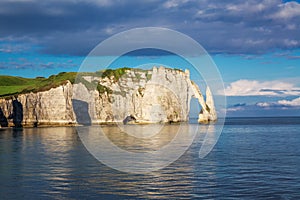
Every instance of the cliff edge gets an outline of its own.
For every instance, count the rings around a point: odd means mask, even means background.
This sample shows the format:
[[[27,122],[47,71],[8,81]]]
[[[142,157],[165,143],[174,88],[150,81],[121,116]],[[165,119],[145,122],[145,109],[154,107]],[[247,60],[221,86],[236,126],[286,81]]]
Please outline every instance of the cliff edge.
[[[5,97],[0,98],[0,125],[3,126],[27,126],[50,125],[82,124],[86,125],[95,124],[122,123],[134,122],[135,123],[160,123],[188,121],[190,109],[190,104],[191,98],[197,98],[202,109],[199,115],[198,123],[206,123],[217,120],[217,116],[212,95],[210,89],[207,87],[205,100],[198,86],[190,80],[190,75],[188,70],[183,71],[161,67],[153,67],[152,70],[131,69],[125,68],[114,70],[110,70],[94,73],[84,73],[77,76],[76,80],[70,80],[63,81],[61,85],[49,89],[45,91],[32,91],[22,94],[16,94],[9,97]]]

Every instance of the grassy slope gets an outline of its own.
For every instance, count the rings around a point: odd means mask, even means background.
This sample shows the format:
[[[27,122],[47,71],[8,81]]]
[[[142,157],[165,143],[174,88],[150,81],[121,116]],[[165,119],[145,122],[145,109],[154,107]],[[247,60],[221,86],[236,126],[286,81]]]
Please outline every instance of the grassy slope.
[[[22,93],[35,92],[48,90],[52,88],[56,87],[64,83],[68,80],[72,82],[73,83],[74,82],[76,77],[76,73],[74,72],[67,72],[69,73],[62,72],[57,75],[53,75],[48,78],[32,78],[34,79],[27,78],[8,76],[0,76],[0,96],[8,96]]]
[[[101,93],[105,92],[112,93],[108,88],[97,83],[94,86],[94,83],[90,83],[81,77],[85,75],[97,76],[102,78],[109,77],[113,77],[114,81],[117,82],[121,76],[125,74],[126,70],[130,70],[141,71],[147,72],[147,70],[139,69],[133,69],[125,67],[124,68],[112,69],[107,69],[102,71],[98,71],[94,73],[84,72],[79,73],[73,72],[62,72],[56,75],[53,75],[48,78],[39,77],[37,78],[27,78],[8,76],[0,76],[0,97],[5,97],[24,93],[44,91],[57,87],[63,84],[68,80],[73,84],[77,78],[77,82],[81,82],[86,85],[87,88],[96,88]],[[148,79],[150,79],[151,75],[146,74]]]
[[[5,97],[24,93],[44,91],[57,87],[63,84],[68,80],[72,83],[74,83],[77,77],[77,81],[84,83],[87,87],[97,88],[101,92],[103,88],[102,87],[95,87],[81,77],[82,76],[87,75],[98,76],[104,78],[113,76],[116,82],[123,74],[125,74],[125,70],[129,70],[129,68],[120,68],[118,69],[109,69],[102,71],[98,71],[94,73],[81,73],[79,74],[75,72],[63,72],[56,75],[53,75],[48,78],[38,77],[40,78],[27,78],[8,76],[0,76],[0,97]]]

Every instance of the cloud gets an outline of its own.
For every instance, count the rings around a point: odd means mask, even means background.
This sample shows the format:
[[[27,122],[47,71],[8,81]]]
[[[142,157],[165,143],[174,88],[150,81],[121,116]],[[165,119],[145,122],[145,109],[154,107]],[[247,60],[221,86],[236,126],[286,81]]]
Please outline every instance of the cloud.
[[[53,69],[57,68],[62,69],[69,69],[74,68],[79,66],[73,62],[72,60],[62,61],[61,60],[53,62],[48,62],[50,61],[45,62],[45,60],[34,59],[34,60],[31,59],[29,60],[25,58],[20,58],[16,60],[14,58],[12,61],[4,62],[0,62],[0,69],[4,70],[11,69],[29,69],[33,70],[40,69]]]
[[[230,1],[208,0],[170,0],[166,1],[160,0],[130,1],[90,0],[67,0],[63,1],[55,0],[48,1],[30,0],[1,0],[0,5],[0,41],[19,40],[43,47],[41,52],[52,54],[86,55],[97,44],[111,35],[132,28],[148,26],[160,26],[174,29],[187,34],[197,40],[211,53],[228,53],[235,54],[248,53],[257,54],[269,52],[275,49],[293,49],[300,48],[300,24],[299,3],[294,1],[284,3],[280,0],[254,0],[248,1],[236,0]]]
[[[242,107],[248,105],[245,103],[237,103],[239,104],[234,104],[233,107]]]
[[[276,53],[273,55],[276,57],[284,57],[285,59],[292,60],[296,60],[300,59],[300,56],[299,55],[295,55],[291,52],[287,51],[288,52]]]
[[[12,53],[16,53],[28,51],[29,49],[28,45],[24,44],[12,43],[1,43],[0,41],[0,53],[7,53],[5,54]]]
[[[228,112],[232,112],[241,111],[245,109],[246,107],[247,109],[247,104],[245,103],[239,103],[237,104],[232,105],[234,106],[229,106],[227,109]]]
[[[170,0],[166,1],[163,5],[164,7],[168,9],[171,8],[175,8],[183,4],[188,2],[190,0]]]
[[[295,99],[294,99],[290,101],[286,100],[282,100],[278,101],[278,104],[282,105],[293,106],[300,106],[300,97]]]
[[[261,102],[257,103],[257,106],[264,107],[300,107],[300,97],[290,100],[285,100],[287,99],[280,100],[276,102]]]
[[[227,108],[227,112],[235,112],[244,110],[244,108],[242,107],[229,107],[231,108]]]
[[[282,81],[263,81],[251,80],[247,80],[243,79],[245,80],[240,80],[230,83],[225,89],[225,95],[228,96],[277,96],[300,95],[300,88],[295,86],[293,83],[284,82]]]
[[[275,12],[272,16],[273,18],[284,19],[288,19],[300,16],[300,4],[296,2],[292,1],[293,2],[287,2],[278,6],[279,8],[277,12]]]
[[[227,109],[227,116],[232,117],[238,117],[242,116],[246,117],[249,116],[299,116],[300,112],[300,97],[296,97],[298,98],[290,99],[282,99],[274,101],[273,101],[269,98],[263,98],[266,100],[261,102],[253,103],[240,103],[232,105],[229,105]]]

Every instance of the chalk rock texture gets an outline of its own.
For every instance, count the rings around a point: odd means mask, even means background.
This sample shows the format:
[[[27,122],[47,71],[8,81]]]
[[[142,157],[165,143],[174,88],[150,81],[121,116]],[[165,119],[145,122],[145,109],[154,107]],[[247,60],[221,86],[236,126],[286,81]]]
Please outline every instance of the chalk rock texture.
[[[205,100],[198,86],[190,80],[190,75],[188,69],[184,72],[180,70],[172,69],[161,67],[153,67],[153,70],[128,69],[120,78],[95,76],[89,75],[83,76],[84,81],[78,81],[72,84],[69,81],[65,84],[47,91],[24,94],[9,98],[0,98],[0,106],[3,126],[6,118],[10,124],[32,125],[71,124],[82,124],[87,125],[94,124],[124,122],[124,118],[133,117],[135,123],[159,123],[188,121],[189,117],[191,98],[197,98],[202,109],[197,120],[201,123],[206,123],[217,120],[217,116],[212,95],[210,89],[207,87]],[[86,87],[87,82],[95,87]]]
[[[23,94],[13,97],[8,99],[0,98],[0,107],[3,113],[5,118],[17,125],[30,125],[46,124],[44,125],[59,124],[67,124],[76,122],[74,116],[73,110],[72,99],[73,87],[69,80],[66,84],[43,92]]]

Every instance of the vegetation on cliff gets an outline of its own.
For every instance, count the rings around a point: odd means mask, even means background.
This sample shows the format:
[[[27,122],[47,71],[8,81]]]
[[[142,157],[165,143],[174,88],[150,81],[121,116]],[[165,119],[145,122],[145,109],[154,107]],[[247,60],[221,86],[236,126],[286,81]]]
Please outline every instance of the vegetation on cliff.
[[[64,84],[69,80],[72,84],[76,82],[78,83],[80,82],[86,86],[88,90],[97,89],[100,94],[106,92],[110,95],[112,93],[111,89],[107,88],[106,86],[102,85],[96,81],[88,82],[83,76],[91,76],[100,77],[103,79],[108,78],[114,81],[114,82],[118,82],[121,77],[129,70],[133,70],[135,74],[135,78],[138,82],[141,77],[141,73],[145,73],[146,79],[150,80],[152,75],[147,70],[141,69],[136,69],[125,67],[122,68],[101,70],[94,73],[92,72],[82,72],[78,73],[74,72],[62,72],[56,75],[52,75],[47,78],[44,77],[28,78],[9,76],[0,76],[0,97],[8,97],[20,94],[30,93],[31,92],[35,93],[37,92],[46,91]]]
[[[33,92],[45,91],[59,86],[63,84],[68,80],[72,83],[74,84],[77,73],[73,72],[62,72],[56,75],[53,75],[47,78],[41,77],[31,78],[27,78],[8,76],[0,76],[0,96],[2,97]]]
[[[130,70],[130,68],[124,67],[125,68],[111,69],[106,69],[106,70],[102,72],[100,71],[102,79],[103,78],[107,77],[110,78],[114,78],[112,79],[116,82],[118,82],[118,80],[119,80],[121,76],[125,74],[127,70]]]
[[[76,81],[77,82],[81,82],[89,89],[93,89],[97,88],[100,93],[106,92],[111,93],[111,92],[107,87],[100,85],[96,83],[91,83],[85,80],[82,76],[89,75],[98,76],[102,78],[106,77],[111,78],[116,82],[118,81],[120,77],[126,73],[126,70],[130,70],[130,68],[125,67],[123,68],[113,69],[109,69],[101,71],[97,71],[96,73],[86,73],[66,72],[62,72],[56,75],[52,75],[47,78],[44,77],[28,78],[9,76],[0,76],[0,97],[5,97],[32,92],[37,93],[35,92],[45,91],[59,86],[65,84],[68,79],[72,84]]]
[[[141,122],[175,122],[188,120],[189,108],[189,103],[192,97],[197,98],[199,103],[202,107],[202,111],[199,115],[198,123],[206,123],[217,120],[217,116],[212,95],[208,87],[206,93],[206,101],[197,84],[189,79],[189,70],[184,72],[168,68],[160,67],[156,67],[151,70],[122,68],[118,69],[110,69],[94,72],[64,72],[45,78],[46,77],[27,78],[7,76],[0,76],[0,110],[5,118],[9,119],[13,116],[20,116],[13,113],[19,113],[23,124],[37,123],[35,124],[56,122],[73,123],[84,123],[87,119],[91,123],[106,123],[122,121],[126,117],[132,114]],[[19,111],[15,111],[17,103],[19,106]],[[89,114],[90,111],[94,113],[92,119]],[[81,121],[81,115],[85,120]]]
[[[99,94],[103,94],[103,93],[107,92],[107,94],[112,94],[113,92],[114,91],[109,88],[103,85],[100,84],[100,82],[97,86],[97,91],[98,89]]]

